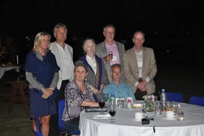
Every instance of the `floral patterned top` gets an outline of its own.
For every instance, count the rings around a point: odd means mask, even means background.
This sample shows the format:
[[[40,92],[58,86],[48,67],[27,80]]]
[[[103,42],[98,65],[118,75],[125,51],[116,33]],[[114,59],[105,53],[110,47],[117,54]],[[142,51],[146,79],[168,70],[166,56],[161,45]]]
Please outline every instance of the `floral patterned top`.
[[[65,108],[63,112],[63,116],[62,119],[63,121],[67,121],[77,117],[81,114],[79,113],[86,107],[82,107],[81,104],[85,99],[88,99],[90,101],[95,101],[93,97],[93,94],[90,87],[89,88],[89,84],[85,82],[84,85],[85,83],[86,94],[83,94],[83,93],[79,88],[74,79],[73,81],[69,82],[66,87],[65,90]]]

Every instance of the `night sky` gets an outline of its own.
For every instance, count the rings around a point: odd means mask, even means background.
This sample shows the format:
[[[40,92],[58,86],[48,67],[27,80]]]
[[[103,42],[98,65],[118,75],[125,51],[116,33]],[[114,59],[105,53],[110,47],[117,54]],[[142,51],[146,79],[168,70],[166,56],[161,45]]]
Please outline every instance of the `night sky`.
[[[204,55],[200,52],[204,50],[204,1],[202,0],[126,0],[32,0],[34,1],[26,0],[1,0],[0,5],[0,34],[2,38],[2,46],[4,43],[3,36],[8,35],[15,39],[15,46],[20,47],[30,44],[32,47],[32,37],[41,31],[48,31],[52,36],[52,41],[54,41],[52,33],[53,27],[60,22],[66,24],[68,29],[68,36],[67,43],[74,45],[75,44],[81,44],[81,41],[87,37],[95,38],[97,44],[104,39],[102,32],[103,27],[108,24],[113,24],[116,28],[116,32],[115,39],[119,41],[124,39],[129,41],[126,46],[127,49],[133,46],[131,41],[132,35],[135,30],[144,30],[146,33],[146,41],[145,45],[154,48],[155,52],[161,55],[165,54],[167,49],[172,50],[174,54],[185,55],[193,51],[196,55],[199,51],[203,57],[204,62]],[[29,36],[30,41],[24,37]],[[73,42],[74,38],[79,42]],[[198,48],[192,50],[192,46]],[[182,53],[180,53],[181,50],[186,50]],[[175,59],[179,59],[178,55]],[[185,57],[181,57],[182,60]]]

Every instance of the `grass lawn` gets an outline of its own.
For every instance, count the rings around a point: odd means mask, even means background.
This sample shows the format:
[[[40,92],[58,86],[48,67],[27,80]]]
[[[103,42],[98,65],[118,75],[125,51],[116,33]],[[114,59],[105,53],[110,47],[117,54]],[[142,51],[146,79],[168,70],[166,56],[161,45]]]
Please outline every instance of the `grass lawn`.
[[[0,132],[0,136],[30,136],[31,134],[31,120],[26,116],[24,111],[23,106],[22,104],[18,104],[16,103],[14,104],[12,112],[10,113],[7,112],[8,108],[8,101],[5,101],[4,98],[0,97]]]

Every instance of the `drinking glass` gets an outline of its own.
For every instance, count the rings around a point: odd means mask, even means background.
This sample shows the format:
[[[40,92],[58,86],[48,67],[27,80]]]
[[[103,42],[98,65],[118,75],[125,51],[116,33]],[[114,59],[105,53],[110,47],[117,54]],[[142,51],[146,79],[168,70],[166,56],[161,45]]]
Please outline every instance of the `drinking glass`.
[[[111,117],[110,121],[111,119],[111,123],[115,123],[115,119],[113,117],[115,116],[116,112],[116,104],[114,103],[110,103],[109,106],[109,113]]]
[[[119,108],[123,108],[124,107],[124,103],[125,99],[123,98],[118,98],[117,103],[117,105]]]
[[[176,115],[178,110],[178,102],[174,101],[172,101],[172,106],[174,110],[174,114]]]
[[[167,101],[166,106],[167,104],[167,109],[165,110],[169,111],[173,111],[172,103],[169,101]]]
[[[109,94],[107,93],[105,94],[103,94],[103,98],[106,103],[109,98]]]
[[[113,55],[113,51],[109,51],[108,53],[109,55]]]
[[[159,102],[157,101],[155,101],[154,104],[154,108],[155,116],[161,115],[161,106]]]
[[[180,121],[184,121],[184,112],[180,110],[179,110],[177,115],[177,119]]]
[[[145,117],[146,116],[147,108],[147,104],[148,103],[144,102],[141,107],[142,113],[143,111],[143,116]]]
[[[99,105],[101,109],[101,112],[99,113],[103,114],[102,109],[105,105],[105,102],[103,98],[100,100],[99,101]]]

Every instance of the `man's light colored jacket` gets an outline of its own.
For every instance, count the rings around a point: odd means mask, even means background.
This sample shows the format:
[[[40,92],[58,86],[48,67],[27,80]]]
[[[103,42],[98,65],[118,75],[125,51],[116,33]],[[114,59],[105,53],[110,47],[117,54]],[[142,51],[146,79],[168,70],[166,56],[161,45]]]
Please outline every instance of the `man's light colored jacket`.
[[[58,89],[60,89],[61,85],[63,79],[62,78],[63,73],[62,69],[61,58],[59,50],[57,46],[57,43],[56,42],[52,42],[51,44],[50,42],[50,48],[49,48],[51,51],[55,56],[57,63],[60,68],[59,73],[59,80],[57,86]],[[68,50],[70,54],[67,54],[69,59],[70,57],[71,59],[72,60],[70,65],[71,69],[70,69],[72,72],[74,68],[73,57],[73,49],[70,45],[66,44],[64,45],[67,46]],[[73,72],[72,73],[71,78],[68,80],[72,81],[74,78]]]

